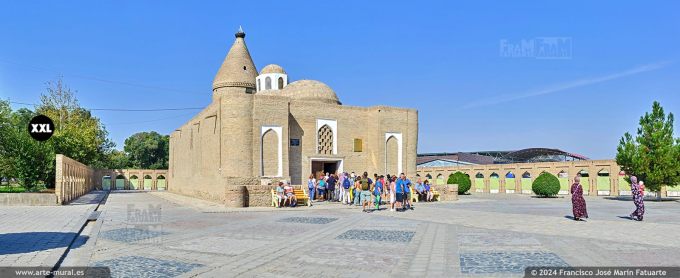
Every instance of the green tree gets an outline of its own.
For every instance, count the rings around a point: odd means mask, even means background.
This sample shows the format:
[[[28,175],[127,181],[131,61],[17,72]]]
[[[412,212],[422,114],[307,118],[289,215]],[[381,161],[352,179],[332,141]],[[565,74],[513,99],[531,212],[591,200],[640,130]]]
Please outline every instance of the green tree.
[[[465,194],[471,187],[471,181],[469,175],[466,174],[459,171],[457,171],[449,176],[447,182],[447,184],[458,184],[458,193],[461,194]]]
[[[635,175],[641,180],[645,181],[645,187],[651,191],[655,192],[659,192],[663,186],[674,186],[680,183],[680,138],[673,138],[673,127],[674,117],[672,113],[666,115],[661,105],[656,100],[653,104],[651,113],[648,112],[640,118],[636,138],[629,133],[627,131],[621,139],[617,149],[616,161],[628,175]]]
[[[169,135],[162,135],[154,131],[150,132],[142,132],[134,134],[125,140],[124,151],[128,154],[129,162],[129,166],[134,168],[153,169],[168,169],[169,151]]]
[[[36,114],[28,109],[22,108],[12,113],[8,101],[0,101],[0,141],[0,169],[5,176],[17,178],[20,184],[25,187],[28,191],[35,191],[41,189],[50,178],[54,176],[54,153],[50,142],[40,142],[33,139],[28,132],[28,123]]]
[[[113,150],[109,155],[107,160],[105,163],[106,166],[102,168],[115,169],[123,169],[131,167],[128,156],[127,156],[125,152],[116,150]]]
[[[554,196],[559,193],[560,185],[559,179],[554,175],[547,172],[543,172],[533,181],[532,186],[532,191],[537,195],[545,197]]]
[[[53,146],[55,153],[63,154],[80,162],[95,167],[101,167],[107,156],[113,149],[114,143],[107,139],[108,133],[103,125],[98,118],[91,115],[90,111],[80,107],[77,99],[73,91],[63,84],[62,80],[59,79],[53,82],[47,82],[47,92],[40,97],[41,101],[40,105],[36,108],[37,113],[45,115],[49,117],[54,121],[55,129],[53,136],[49,141]]]

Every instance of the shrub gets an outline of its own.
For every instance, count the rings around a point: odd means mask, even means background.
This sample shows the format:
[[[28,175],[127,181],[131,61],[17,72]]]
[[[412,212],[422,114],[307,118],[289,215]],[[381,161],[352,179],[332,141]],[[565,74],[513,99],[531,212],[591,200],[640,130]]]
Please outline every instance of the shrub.
[[[539,175],[532,183],[532,191],[537,195],[545,197],[557,195],[560,189],[560,183],[557,177],[549,173],[545,172]]]
[[[461,172],[457,172],[452,174],[448,177],[447,184],[457,184],[458,186],[458,194],[465,194],[471,187],[471,181],[469,175],[466,174]]]

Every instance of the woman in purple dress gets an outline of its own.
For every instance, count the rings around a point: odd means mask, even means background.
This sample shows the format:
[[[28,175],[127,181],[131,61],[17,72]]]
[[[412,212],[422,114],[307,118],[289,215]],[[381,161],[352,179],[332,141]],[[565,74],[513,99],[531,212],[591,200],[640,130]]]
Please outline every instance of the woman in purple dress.
[[[644,209],[643,192],[641,189],[636,176],[631,176],[630,181],[631,179],[631,188],[633,199],[636,209],[630,216],[631,219],[639,221],[643,221]]]
[[[583,196],[583,189],[580,183],[580,176],[576,176],[570,190],[572,195],[572,199],[573,211],[574,220],[579,221],[583,221],[583,218],[588,218],[585,200]]]

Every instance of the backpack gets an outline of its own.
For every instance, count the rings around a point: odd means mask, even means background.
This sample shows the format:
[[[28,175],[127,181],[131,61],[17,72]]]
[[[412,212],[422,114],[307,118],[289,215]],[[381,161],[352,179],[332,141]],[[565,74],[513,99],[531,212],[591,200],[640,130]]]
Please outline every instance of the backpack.
[[[350,180],[349,182],[349,178],[345,178],[343,182],[343,186],[345,189],[349,189],[351,185]]]
[[[361,190],[363,191],[371,189],[369,188],[369,184],[368,179],[362,179],[361,182]]]

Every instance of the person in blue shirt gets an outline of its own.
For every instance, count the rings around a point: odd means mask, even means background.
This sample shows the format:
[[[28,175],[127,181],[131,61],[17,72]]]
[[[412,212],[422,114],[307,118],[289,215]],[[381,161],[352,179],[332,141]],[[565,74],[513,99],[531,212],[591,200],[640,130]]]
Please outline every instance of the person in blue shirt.
[[[421,201],[427,200],[426,199],[426,197],[427,193],[425,189],[425,187],[421,179],[419,177],[418,180],[416,184],[416,188],[415,189],[418,196],[418,200]]]
[[[398,210],[400,206],[401,207],[403,211],[403,207],[407,193],[408,188],[411,183],[402,172],[397,180],[395,188],[396,198],[396,206]]]
[[[384,181],[384,176],[380,176],[376,178],[375,184],[373,192],[374,199],[375,209],[379,211],[380,209],[381,196],[382,196],[384,189],[384,185],[383,187]]]
[[[431,189],[431,187],[429,183],[429,180],[426,179],[424,183],[424,186],[426,194],[426,200],[427,202],[431,202],[433,198],[433,193]]]
[[[412,185],[410,181],[410,180],[407,179],[403,173],[401,173],[401,177],[405,180],[404,185],[404,204],[405,208],[409,208],[409,209],[413,210],[413,208],[411,202],[412,197],[410,187]]]
[[[315,200],[316,186],[317,188],[316,180],[314,177],[313,173],[312,175],[309,176],[308,183],[308,190],[309,194],[310,202],[314,202]]]

